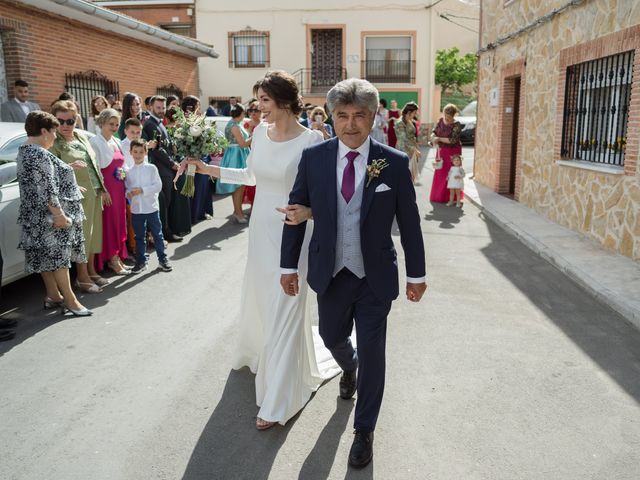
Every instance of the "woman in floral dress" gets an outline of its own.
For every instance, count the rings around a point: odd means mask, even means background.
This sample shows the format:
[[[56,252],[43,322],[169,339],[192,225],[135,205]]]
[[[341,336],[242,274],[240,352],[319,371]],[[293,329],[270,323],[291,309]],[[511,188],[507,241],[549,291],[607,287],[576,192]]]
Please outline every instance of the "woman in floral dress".
[[[25,272],[30,273],[40,273],[45,284],[47,295],[44,300],[44,307],[68,309],[76,316],[87,316],[93,314],[79,302],[72,290],[69,275],[70,262],[86,262],[82,224],[84,216],[81,204],[82,194],[76,182],[73,169],[46,150],[53,145],[59,123],[52,114],[34,110],[26,118],[25,127],[28,137],[27,142],[19,148],[17,159],[17,174],[21,198],[18,222],[21,226],[21,236],[19,246],[25,253]]]
[[[460,155],[462,151],[460,142],[461,124],[455,120],[455,116],[458,112],[458,108],[452,104],[447,104],[443,110],[443,116],[434,127],[432,139],[434,146],[438,146],[440,157],[442,160],[442,168],[434,170],[434,173],[430,195],[430,201],[437,203],[445,203],[449,201],[449,191],[447,187],[447,180],[449,171],[452,165],[451,159],[452,155]]]

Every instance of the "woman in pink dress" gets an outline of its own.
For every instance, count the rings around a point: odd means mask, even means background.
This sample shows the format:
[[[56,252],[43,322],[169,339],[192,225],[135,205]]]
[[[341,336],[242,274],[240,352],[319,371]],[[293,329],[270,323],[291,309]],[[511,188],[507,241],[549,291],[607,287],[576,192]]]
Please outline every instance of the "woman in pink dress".
[[[118,130],[120,122],[120,114],[115,110],[110,108],[102,111],[95,121],[101,131],[90,140],[100,166],[108,196],[103,207],[103,235],[102,250],[96,257],[96,270],[102,271],[106,262],[117,275],[125,275],[131,272],[123,265],[122,260],[127,258],[126,242],[127,238],[125,184],[124,157],[121,150],[120,143],[114,135]]]
[[[449,201],[449,192],[447,186],[447,177],[452,165],[451,158],[452,155],[460,155],[462,150],[460,140],[461,126],[459,122],[455,121],[455,116],[458,112],[458,108],[452,104],[447,104],[443,110],[443,116],[438,122],[433,130],[432,141],[435,146],[439,147],[440,158],[443,160],[442,168],[434,170],[434,173],[430,195],[430,202],[445,203]]]
[[[390,102],[390,108],[388,111],[388,118],[389,120],[387,128],[388,145],[394,148],[396,147],[397,139],[395,131],[395,122],[401,117],[401,113],[397,106],[397,102],[394,98]]]

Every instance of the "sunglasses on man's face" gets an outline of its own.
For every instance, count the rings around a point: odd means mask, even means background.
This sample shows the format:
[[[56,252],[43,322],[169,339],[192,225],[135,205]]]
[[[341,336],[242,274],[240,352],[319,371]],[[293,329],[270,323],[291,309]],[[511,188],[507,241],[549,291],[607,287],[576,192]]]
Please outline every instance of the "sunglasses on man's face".
[[[74,119],[68,119],[64,120],[64,119],[57,118],[57,119],[60,124],[60,126],[64,126],[65,124],[69,126],[75,125],[76,124],[76,120]]]

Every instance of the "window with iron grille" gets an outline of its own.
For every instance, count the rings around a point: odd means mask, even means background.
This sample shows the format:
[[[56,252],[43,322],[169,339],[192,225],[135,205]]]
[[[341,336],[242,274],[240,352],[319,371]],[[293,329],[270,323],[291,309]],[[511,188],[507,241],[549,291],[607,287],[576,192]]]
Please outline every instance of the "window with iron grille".
[[[245,30],[237,32],[231,32],[228,34],[229,44],[229,66],[233,68],[254,67],[269,67],[269,33],[250,30]]]
[[[172,95],[182,99],[184,95],[183,91],[177,86],[173,83],[156,88],[156,95],[160,95],[166,97],[172,96]]]
[[[374,83],[412,83],[414,80],[414,63],[412,60],[412,36],[372,36],[365,39],[365,59],[363,62],[363,68],[364,78]]]
[[[620,167],[624,166],[630,98],[633,71],[634,51],[629,51],[567,67],[563,113],[563,123],[561,153],[562,159],[573,159]]]
[[[117,100],[119,97],[119,82],[110,80],[104,75],[96,71],[87,71],[74,74],[65,74],[65,91],[73,95],[80,106],[80,113],[85,118],[91,114],[91,98],[98,95],[103,96],[113,94]]]

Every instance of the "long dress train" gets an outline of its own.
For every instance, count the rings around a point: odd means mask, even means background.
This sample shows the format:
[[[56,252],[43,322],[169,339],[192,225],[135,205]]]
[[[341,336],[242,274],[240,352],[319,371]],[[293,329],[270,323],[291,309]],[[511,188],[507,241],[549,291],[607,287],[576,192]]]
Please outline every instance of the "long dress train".
[[[266,124],[260,124],[254,131],[251,153],[245,169],[221,168],[221,182],[252,185],[259,182],[249,226],[249,245],[242,292],[240,319],[238,327],[239,342],[232,366],[237,369],[247,366],[255,373],[256,401],[260,409],[258,417],[283,424],[301,410],[323,381],[336,375],[340,370],[313,327],[310,312],[310,294],[306,281],[308,244],[312,225],[307,225],[307,234],[299,264],[300,292],[298,296],[292,297],[284,294],[279,283],[280,275],[279,261],[282,231],[282,216],[274,208],[285,206],[297,172],[297,167],[303,149],[322,140],[318,133],[308,130],[288,142],[274,142],[269,139]]]

